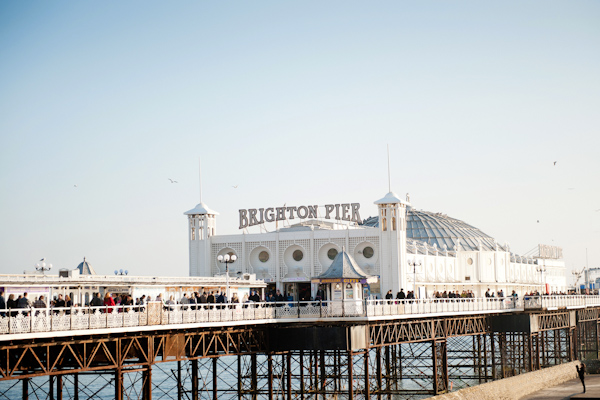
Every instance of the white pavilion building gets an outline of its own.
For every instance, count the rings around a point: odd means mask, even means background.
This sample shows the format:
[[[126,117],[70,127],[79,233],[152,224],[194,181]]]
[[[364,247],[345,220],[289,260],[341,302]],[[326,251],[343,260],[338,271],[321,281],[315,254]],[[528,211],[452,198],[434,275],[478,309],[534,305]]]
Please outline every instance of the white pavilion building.
[[[235,254],[237,259],[227,265],[231,276],[240,276],[249,273],[267,282],[269,291],[277,289],[296,300],[314,298],[320,285],[310,281],[328,269],[338,253],[344,249],[367,275],[378,277],[378,282],[368,284],[368,295],[382,298],[389,289],[395,294],[402,289],[415,292],[417,297],[431,297],[437,291],[457,291],[470,290],[477,296],[483,296],[488,289],[495,294],[501,289],[506,296],[514,291],[520,295],[530,291],[549,292],[567,291],[566,271],[561,248],[539,245],[536,256],[522,256],[512,253],[508,245],[501,245],[493,238],[473,226],[444,214],[418,210],[392,192],[375,202],[379,215],[363,220],[358,219],[359,204],[346,204],[274,208],[247,210],[240,210],[240,228],[274,221],[284,214],[286,221],[299,218],[300,222],[264,233],[216,235],[217,213],[201,202],[194,208],[186,212],[189,222],[189,276],[216,276],[224,274],[226,266],[217,261],[218,255]],[[326,219],[317,219],[318,208],[323,208]]]

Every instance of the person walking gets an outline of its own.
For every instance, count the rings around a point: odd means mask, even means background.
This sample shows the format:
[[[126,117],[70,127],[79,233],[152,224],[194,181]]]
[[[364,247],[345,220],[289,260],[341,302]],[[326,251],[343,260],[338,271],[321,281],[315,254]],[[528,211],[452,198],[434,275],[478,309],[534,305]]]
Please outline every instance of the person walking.
[[[107,313],[112,313],[113,311],[113,307],[116,305],[114,300],[110,292],[106,292],[104,299],[103,304],[105,307],[104,313],[109,312]]]
[[[43,295],[40,295],[38,299],[37,298],[33,304],[34,309],[35,308],[47,308],[47,306],[45,302],[44,297]]]
[[[94,307],[98,307],[103,306],[103,302],[101,298],[100,297],[100,293],[98,292],[96,293],[95,293],[93,298],[90,303],[90,306]]]
[[[7,308],[4,296],[4,291],[2,290],[0,290],[0,317],[4,317],[6,314],[4,310]]]
[[[46,302],[45,304],[44,296],[42,295],[40,295],[38,299],[37,298],[33,304],[34,309],[35,308],[42,309],[46,309],[47,307]],[[45,312],[38,310],[35,312],[35,316],[37,316],[41,314],[41,313],[45,313]]]
[[[23,296],[18,301],[17,307],[20,308],[31,308],[32,306],[32,304],[28,297],[28,293],[26,291]]]
[[[576,368],[580,379],[583,386],[583,393],[587,392],[586,391],[586,388],[584,380],[585,378],[585,374],[586,368],[585,364],[581,362],[581,365],[576,365]]]
[[[9,309],[16,309],[17,307],[17,303],[15,299],[14,298],[14,294],[10,294],[8,299],[6,303],[6,308]],[[17,312],[16,311],[12,311],[8,314],[10,314],[10,316],[16,316]]]

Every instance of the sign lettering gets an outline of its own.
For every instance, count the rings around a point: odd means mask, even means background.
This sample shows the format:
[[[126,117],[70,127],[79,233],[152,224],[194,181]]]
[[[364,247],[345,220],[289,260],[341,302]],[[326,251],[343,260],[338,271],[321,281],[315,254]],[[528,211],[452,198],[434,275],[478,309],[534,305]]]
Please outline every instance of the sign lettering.
[[[270,222],[299,218],[297,219],[318,218],[318,205],[275,207],[252,209],[239,209],[239,229]],[[325,213],[325,219],[333,219],[346,221],[361,222],[359,211],[360,203],[347,203],[345,204],[328,204],[323,206]]]

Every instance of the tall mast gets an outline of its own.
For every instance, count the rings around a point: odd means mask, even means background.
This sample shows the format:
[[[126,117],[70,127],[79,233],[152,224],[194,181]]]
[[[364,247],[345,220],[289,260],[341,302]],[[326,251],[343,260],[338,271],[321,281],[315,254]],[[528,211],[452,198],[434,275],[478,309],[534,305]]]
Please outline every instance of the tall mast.
[[[202,188],[201,171],[201,160],[199,157],[199,189],[200,199],[200,203],[202,203]]]
[[[391,187],[390,170],[390,163],[389,148],[389,144],[387,145],[387,149],[388,167],[388,192],[391,192]]]

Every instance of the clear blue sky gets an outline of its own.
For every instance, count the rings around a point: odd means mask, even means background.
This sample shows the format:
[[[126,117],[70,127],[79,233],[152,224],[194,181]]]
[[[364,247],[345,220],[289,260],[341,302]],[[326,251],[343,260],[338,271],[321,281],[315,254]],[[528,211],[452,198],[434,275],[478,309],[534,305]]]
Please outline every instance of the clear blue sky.
[[[472,1],[284,2],[278,1],[176,2],[126,1],[0,1],[0,273],[22,273],[44,256],[58,268],[75,268],[85,255],[99,274],[123,268],[140,275],[188,275],[187,219],[182,213],[198,204],[198,157],[203,164],[203,200],[219,213],[217,233],[237,233],[237,209],[269,206],[360,202],[362,217],[376,214],[372,203],[387,193],[386,144],[391,146],[392,189],[402,196],[409,192],[415,208],[442,212],[472,224],[522,254],[540,243],[563,246],[568,269],[584,267],[588,248],[590,267],[600,267],[600,2],[594,1]]]

